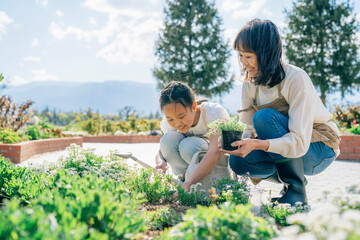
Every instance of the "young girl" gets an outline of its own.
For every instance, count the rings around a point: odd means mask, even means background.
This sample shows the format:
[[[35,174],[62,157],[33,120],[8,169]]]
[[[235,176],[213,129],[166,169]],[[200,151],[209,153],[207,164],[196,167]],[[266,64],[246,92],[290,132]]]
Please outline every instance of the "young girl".
[[[219,151],[218,146],[218,136],[214,135],[208,136],[208,124],[218,119],[229,117],[227,112],[220,104],[203,101],[196,101],[192,89],[183,83],[173,81],[162,90],[159,101],[161,109],[165,116],[160,125],[164,135],[160,141],[160,149],[156,159],[156,168],[161,169],[165,172],[168,164],[169,164],[174,174],[185,176],[185,181],[182,186],[185,190],[189,191],[191,185],[196,183],[202,180],[205,185],[209,186],[210,182],[210,177],[215,176],[218,178],[222,176],[229,175],[228,166],[228,159],[223,156]],[[199,156],[203,152],[207,152],[199,163]]]
[[[234,43],[234,48],[238,53],[246,79],[243,85],[242,96],[242,110],[239,111],[242,121],[247,124],[247,130],[244,134],[242,141],[233,142],[233,146],[239,146],[236,151],[220,151],[230,154],[230,166],[236,174],[243,174],[249,171],[251,177],[277,181],[284,184],[283,196],[276,199],[279,203],[288,203],[294,206],[296,202],[307,203],[304,174],[315,175],[325,170],[339,154],[339,137],[336,125],[329,120],[333,117],[322,103],[307,73],[295,66],[282,62],[282,45],[277,27],[269,20],[254,19],[248,23],[239,31]],[[256,131],[257,139],[249,139]]]

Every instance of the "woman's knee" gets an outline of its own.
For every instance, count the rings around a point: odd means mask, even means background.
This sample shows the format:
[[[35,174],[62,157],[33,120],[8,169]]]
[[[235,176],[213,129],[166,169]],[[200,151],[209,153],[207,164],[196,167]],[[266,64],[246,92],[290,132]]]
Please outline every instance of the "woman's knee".
[[[179,147],[179,151],[180,155],[183,159],[189,163],[196,152],[203,151],[207,151],[208,149],[208,142],[201,138],[197,137],[187,137],[180,142]]]
[[[247,170],[250,167],[245,163],[244,158],[238,156],[230,155],[229,162],[230,167],[237,175],[241,175],[246,174]]]
[[[261,127],[262,127],[265,125],[266,125],[271,122],[277,113],[279,113],[279,112],[273,109],[269,108],[265,108],[258,111],[254,114],[253,121],[254,128]]]

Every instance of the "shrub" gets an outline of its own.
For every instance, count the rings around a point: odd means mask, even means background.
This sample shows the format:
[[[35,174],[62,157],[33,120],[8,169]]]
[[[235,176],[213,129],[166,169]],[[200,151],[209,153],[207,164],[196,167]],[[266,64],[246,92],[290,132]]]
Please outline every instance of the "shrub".
[[[147,217],[147,219],[148,225],[151,230],[162,230],[169,227],[173,226],[177,224],[181,221],[182,217],[182,214],[177,213],[175,210],[167,207],[163,207],[154,211],[144,212]]]
[[[286,220],[287,220],[288,216],[308,210],[308,206],[303,207],[301,203],[300,203],[295,206],[296,207],[291,207],[290,205],[286,204],[279,204],[274,206],[270,205],[268,205],[264,206],[265,211],[270,217],[274,218],[275,222],[280,225],[283,226],[289,226],[289,225]]]
[[[334,114],[335,118],[338,122],[340,126],[338,127],[342,127],[351,128],[354,121],[359,122],[360,122],[360,105],[348,105],[346,108],[341,106],[337,106],[333,114]]]
[[[0,128],[0,142],[3,143],[16,143],[29,140],[30,138],[29,136],[16,132],[9,128],[4,129]]]
[[[25,125],[29,118],[32,114],[32,111],[29,110],[30,106],[34,103],[33,101],[29,100],[25,103],[21,103],[18,105],[12,102],[12,100],[10,96],[1,96],[0,99],[0,127],[3,128],[10,128],[15,132]]]
[[[189,209],[184,217],[184,221],[172,228],[165,231],[161,239],[236,239],[240,240],[245,239],[259,239],[263,240],[270,239],[276,235],[276,229],[270,222],[262,218],[256,217],[250,212],[251,206],[249,205],[237,205],[227,202],[219,206],[213,206],[207,207],[199,206],[195,209]]]
[[[246,204],[249,202],[250,192],[249,187],[247,184],[248,177],[246,176],[239,176],[236,180],[232,180],[229,176],[221,179],[215,179],[217,178],[212,179],[212,188],[208,190],[209,196],[212,203],[218,204],[222,203],[226,201],[232,202],[236,204]]]
[[[177,186],[178,194],[177,198],[180,204],[186,206],[190,206],[194,207],[199,204],[208,205],[210,204],[210,201],[205,198],[206,196],[205,190],[202,190],[202,188],[199,192],[197,188],[201,185],[201,183],[197,183],[190,186],[190,192],[188,192],[181,187],[182,186]]]

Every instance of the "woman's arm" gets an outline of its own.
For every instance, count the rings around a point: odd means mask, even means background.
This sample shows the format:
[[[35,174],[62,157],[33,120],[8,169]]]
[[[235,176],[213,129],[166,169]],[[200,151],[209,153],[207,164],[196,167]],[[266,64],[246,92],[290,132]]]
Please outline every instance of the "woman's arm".
[[[196,183],[208,174],[211,170],[216,164],[219,161],[221,153],[220,153],[217,144],[218,146],[218,140],[219,136],[215,135],[211,135],[210,138],[209,149],[207,153],[205,154],[203,158],[194,171],[185,181],[182,186],[186,191],[190,191],[190,186]]]
[[[240,116],[241,121],[245,124],[246,124],[246,129],[243,134],[243,138],[251,138],[252,134],[255,132],[253,126],[253,117],[255,113],[255,109],[251,109],[251,110],[240,112],[239,116]],[[241,100],[242,105],[241,110],[246,109],[252,106],[253,102],[253,97],[249,88],[249,84],[253,84],[252,83],[244,82],[242,87],[242,91]]]

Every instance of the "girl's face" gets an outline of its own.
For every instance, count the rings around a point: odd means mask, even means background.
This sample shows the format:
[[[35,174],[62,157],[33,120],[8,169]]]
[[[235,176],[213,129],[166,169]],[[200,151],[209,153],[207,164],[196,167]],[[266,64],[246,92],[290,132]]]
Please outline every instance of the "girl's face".
[[[248,72],[250,78],[251,77],[256,77],[258,72],[257,67],[257,56],[253,53],[251,53],[239,51],[239,53],[240,61],[246,71]]]
[[[182,104],[178,103],[167,104],[163,106],[162,110],[170,126],[176,129],[180,132],[182,133],[186,133],[191,128],[194,123],[195,119],[195,114],[197,109],[197,105],[195,101],[193,105],[190,109],[190,107],[184,107]]]

